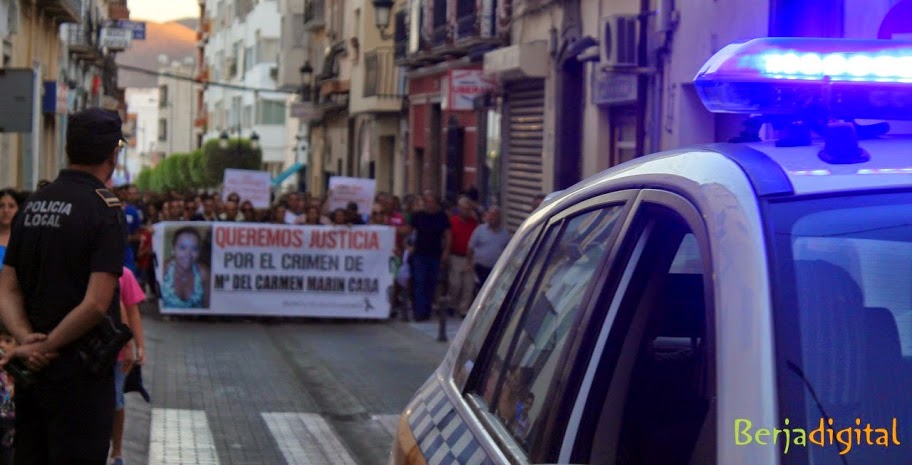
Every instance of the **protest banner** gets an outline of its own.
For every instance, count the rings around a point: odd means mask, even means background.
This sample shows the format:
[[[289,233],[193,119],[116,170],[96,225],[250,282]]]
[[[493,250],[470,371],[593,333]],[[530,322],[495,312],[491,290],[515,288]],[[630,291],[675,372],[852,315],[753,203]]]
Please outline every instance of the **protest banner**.
[[[222,196],[223,200],[227,200],[228,195],[232,193],[237,193],[242,201],[249,200],[255,209],[267,209],[270,207],[271,193],[271,177],[269,173],[265,171],[234,169],[225,169]]]
[[[307,226],[217,222],[162,222],[155,225],[153,248],[158,258],[156,272],[161,291],[161,313],[167,314],[243,315],[386,319],[390,314],[389,296],[393,278],[390,267],[395,231],[389,226]]]
[[[329,199],[328,208],[332,211],[339,208],[345,209],[350,202],[355,202],[358,206],[358,211],[362,216],[370,213],[373,205],[376,188],[376,181],[372,179],[356,178],[336,176],[330,177],[328,186],[332,193]]]

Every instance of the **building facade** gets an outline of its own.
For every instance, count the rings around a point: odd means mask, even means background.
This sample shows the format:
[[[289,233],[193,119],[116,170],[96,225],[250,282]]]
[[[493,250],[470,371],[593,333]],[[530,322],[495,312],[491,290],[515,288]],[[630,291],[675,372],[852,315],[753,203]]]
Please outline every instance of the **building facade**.
[[[202,134],[201,130],[194,125],[194,117],[197,113],[196,84],[192,80],[196,72],[196,63],[194,57],[186,57],[182,59],[169,62],[167,58],[163,57],[164,65],[159,68],[160,75],[158,79],[158,112],[157,135],[154,145],[154,151],[169,155],[175,153],[187,153],[197,149],[200,145]]]
[[[128,111],[128,119],[132,122],[131,131],[125,134],[128,140],[128,146],[123,163],[133,179],[139,173],[142,168],[153,167],[161,156],[156,152],[160,108],[159,107],[160,88],[127,88],[125,95]]]
[[[452,201],[461,192],[479,183],[480,176],[485,176],[484,157],[478,155],[483,141],[479,132],[479,123],[485,121],[479,105],[495,84],[483,74],[483,54],[506,43],[497,26],[497,2],[485,0],[413,0],[399,3],[395,16],[395,49],[396,63],[404,68],[407,81],[407,140],[405,157],[406,171],[405,190],[416,193],[429,190]]]
[[[702,106],[691,81],[704,62],[722,47],[735,41],[768,36],[898,38],[912,30],[912,24],[899,20],[887,36],[883,30],[892,9],[897,12],[907,0],[881,0],[870,2],[851,0],[790,2],[785,0],[717,2],[713,0],[653,0],[540,2],[517,0],[499,3],[496,15],[500,36],[510,38],[484,56],[484,74],[497,84],[483,103],[486,109],[478,155],[488,157],[487,170],[480,178],[479,187],[489,201],[502,204],[509,227],[516,228],[529,213],[533,194],[563,189],[602,170],[647,153],[687,145],[723,141],[740,133],[743,117],[710,113]]]
[[[280,173],[286,162],[286,94],[277,90],[279,51],[279,37],[281,29],[281,20],[276,0],[251,1],[247,0],[206,0],[204,10],[209,31],[204,50],[205,64],[203,68],[212,82],[228,84],[234,87],[209,85],[205,91],[204,99],[207,113],[204,140],[221,137],[223,132],[232,138],[250,138],[254,132],[259,136],[265,169],[274,175]]]
[[[66,76],[62,73],[61,62],[64,52],[61,48],[60,33],[61,24],[82,22],[91,5],[84,5],[80,0],[61,0],[48,2],[42,6],[17,0],[6,0],[0,3],[0,38],[2,42],[2,67],[10,73],[4,75],[5,89],[12,89],[11,81],[13,74],[32,83],[33,88],[31,108],[8,109],[7,115],[17,118],[17,122],[4,121],[3,127],[9,128],[19,125],[28,125],[0,135],[0,181],[2,185],[32,189],[40,179],[53,178],[64,164],[60,132],[64,126],[66,107]],[[23,109],[32,114],[31,121],[22,121]],[[58,93],[63,101],[58,104]]]

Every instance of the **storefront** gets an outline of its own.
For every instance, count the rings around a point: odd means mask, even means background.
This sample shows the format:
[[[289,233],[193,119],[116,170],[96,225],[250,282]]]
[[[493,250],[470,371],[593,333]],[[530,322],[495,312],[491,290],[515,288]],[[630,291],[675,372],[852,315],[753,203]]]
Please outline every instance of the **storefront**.
[[[487,180],[489,195],[492,186],[498,189],[505,223],[510,230],[515,230],[529,215],[534,197],[544,191],[547,184],[545,177],[550,170],[544,168],[544,140],[547,61],[540,58],[547,55],[543,43],[530,43],[506,47],[485,54],[484,73],[500,81],[499,90],[500,97],[488,114],[488,139],[492,138],[491,125],[499,120],[501,131],[493,133],[503,149],[495,156],[500,165],[500,173],[495,174],[493,169]],[[494,151],[489,148],[487,152],[488,156],[494,158]]]
[[[446,199],[454,201],[459,194],[478,183],[477,174],[476,152],[478,148],[478,119],[474,104],[476,97],[487,92],[493,87],[493,83],[484,77],[480,64],[472,64],[464,59],[414,71],[409,76],[408,87],[409,109],[409,146],[407,162],[407,191],[414,193],[430,190]]]

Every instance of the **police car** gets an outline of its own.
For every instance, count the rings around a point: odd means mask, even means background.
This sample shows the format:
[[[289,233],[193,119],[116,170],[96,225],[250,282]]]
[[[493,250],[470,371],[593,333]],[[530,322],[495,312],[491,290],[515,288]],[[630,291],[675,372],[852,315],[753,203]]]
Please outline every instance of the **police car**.
[[[767,38],[732,44],[712,56],[693,81],[708,110],[749,115],[743,133],[731,142],[658,153],[619,165],[551,198],[521,226],[481,292],[445,360],[402,412],[390,460],[392,464],[590,463],[595,464],[895,464],[912,462],[912,283],[912,139],[890,134],[889,122],[912,119],[912,46],[911,42]]]

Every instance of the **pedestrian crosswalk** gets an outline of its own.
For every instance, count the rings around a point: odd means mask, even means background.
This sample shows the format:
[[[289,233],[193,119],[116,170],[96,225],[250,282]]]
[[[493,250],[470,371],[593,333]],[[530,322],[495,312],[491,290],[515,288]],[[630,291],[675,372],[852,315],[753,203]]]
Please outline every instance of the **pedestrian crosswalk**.
[[[216,444],[214,440],[207,413],[202,410],[152,408],[148,465],[221,465]],[[282,455],[287,465],[357,465],[356,461],[330,423],[319,414],[291,412],[261,412],[260,416]],[[373,414],[370,420],[389,433],[391,442],[398,424],[399,414]]]
[[[212,434],[205,411],[198,410],[169,409],[152,409],[150,432],[149,465],[182,465],[186,464],[213,465],[219,465],[219,462]]]

